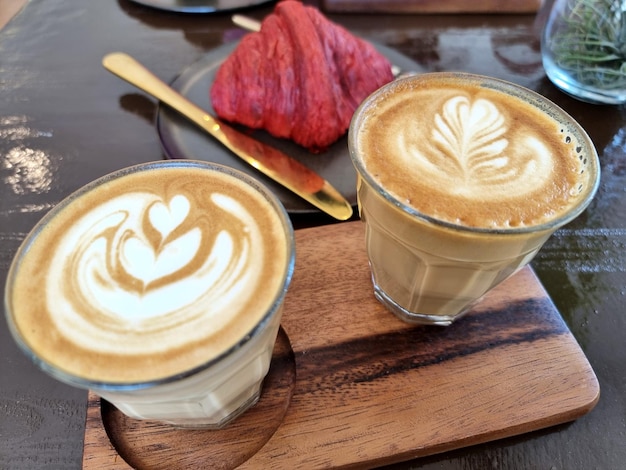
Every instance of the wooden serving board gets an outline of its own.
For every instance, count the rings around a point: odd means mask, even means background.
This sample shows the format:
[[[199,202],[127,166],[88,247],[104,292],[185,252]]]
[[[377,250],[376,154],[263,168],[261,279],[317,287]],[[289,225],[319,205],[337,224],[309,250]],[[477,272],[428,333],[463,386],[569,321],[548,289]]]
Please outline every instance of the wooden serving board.
[[[296,271],[286,301],[282,327],[288,336],[295,360],[296,382],[286,411],[270,437],[239,467],[243,469],[369,467],[397,462],[532,431],[576,419],[593,409],[599,398],[599,385],[589,362],[531,269],[527,267],[492,291],[466,316],[450,327],[414,326],[403,323],[381,306],[373,295],[364,245],[364,228],[359,221],[297,231]],[[244,420],[240,430],[224,443],[209,431],[182,431],[173,441],[166,431],[145,437],[149,442],[125,448],[139,457],[132,462],[151,461],[147,466],[206,468],[228,467],[229,457],[213,457],[227,445],[244,448],[255,428],[247,432]],[[90,394],[83,463],[84,469],[129,469],[107,435],[109,414],[104,412],[107,403]]]
[[[426,13],[430,14],[449,13],[498,13],[502,14],[519,13],[536,13],[542,4],[542,0],[322,0],[322,7],[325,11],[333,13],[358,12],[371,13],[375,12],[388,13]]]

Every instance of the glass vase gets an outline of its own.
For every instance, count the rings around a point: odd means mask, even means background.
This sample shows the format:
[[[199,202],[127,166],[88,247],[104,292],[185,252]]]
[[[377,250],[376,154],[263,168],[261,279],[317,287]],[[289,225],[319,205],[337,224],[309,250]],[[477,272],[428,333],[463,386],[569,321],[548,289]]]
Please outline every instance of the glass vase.
[[[541,46],[543,65],[548,77],[558,88],[578,99],[592,103],[619,104],[626,102],[626,0],[555,0],[543,31]]]

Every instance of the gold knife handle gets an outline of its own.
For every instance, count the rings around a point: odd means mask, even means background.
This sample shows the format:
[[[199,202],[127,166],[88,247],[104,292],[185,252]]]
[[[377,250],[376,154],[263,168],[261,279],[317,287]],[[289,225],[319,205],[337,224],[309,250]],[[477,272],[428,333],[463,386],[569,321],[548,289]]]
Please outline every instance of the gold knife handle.
[[[239,157],[264,174],[301,197],[319,209],[339,220],[347,220],[352,216],[353,210],[350,204],[331,184],[309,168],[275,148],[258,141],[240,132],[218,120],[177,92],[129,55],[117,52],[106,55],[103,59],[103,66],[112,73],[151,95],[179,112],[214,137]]]

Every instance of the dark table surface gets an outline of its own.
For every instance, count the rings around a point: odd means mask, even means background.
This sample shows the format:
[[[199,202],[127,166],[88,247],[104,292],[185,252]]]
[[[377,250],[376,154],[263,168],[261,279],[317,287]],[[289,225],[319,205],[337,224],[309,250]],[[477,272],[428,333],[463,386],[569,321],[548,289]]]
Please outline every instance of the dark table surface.
[[[154,123],[156,102],[103,69],[100,61],[106,53],[119,50],[132,54],[167,81],[216,47],[238,39],[243,32],[231,24],[230,14],[188,15],[161,11],[124,0],[31,0],[0,32],[0,285],[4,285],[9,264],[21,240],[41,216],[73,190],[106,173],[128,165],[164,158]],[[511,438],[400,464],[396,468],[451,469],[515,468],[526,469],[613,469],[626,467],[626,216],[626,108],[584,104],[561,93],[547,80],[541,64],[536,16],[532,15],[452,15],[448,16],[337,14],[328,16],[357,34],[391,47],[415,60],[424,71],[461,70],[500,77],[533,89],[559,104],[587,129],[599,152],[603,173],[599,193],[585,214],[554,235],[532,264],[592,365],[600,381],[601,397],[595,409],[575,422]],[[3,320],[0,324],[0,469],[50,468],[67,469],[81,467],[87,393],[58,383],[35,368],[13,343]],[[332,223],[325,215],[294,215],[295,227]],[[269,4],[244,10],[249,15],[260,19],[272,10]]]

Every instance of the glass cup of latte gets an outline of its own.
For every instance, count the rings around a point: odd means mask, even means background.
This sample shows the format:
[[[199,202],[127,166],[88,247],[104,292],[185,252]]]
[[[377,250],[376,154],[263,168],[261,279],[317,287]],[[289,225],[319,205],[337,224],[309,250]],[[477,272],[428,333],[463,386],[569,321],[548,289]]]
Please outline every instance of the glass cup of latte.
[[[86,185],[56,206],[36,226],[21,245],[10,268],[6,287],[5,308],[10,330],[22,350],[47,373],[68,384],[94,391],[132,418],[157,420],[182,427],[221,428],[256,402],[260,395],[262,383],[268,371],[281,318],[283,301],[293,273],[295,256],[293,229],[284,208],[271,192],[250,176],[224,166],[187,160],[153,162],[122,169]]]
[[[366,231],[366,245],[375,293],[378,300],[401,319],[411,323],[448,325],[466,313],[491,289],[529,263],[553,232],[579,215],[590,203],[599,185],[600,171],[597,153],[588,135],[569,115],[547,99],[525,88],[497,79],[462,73],[431,73],[398,79],[376,91],[361,104],[351,122],[348,141],[351,157],[358,174],[358,206]]]

